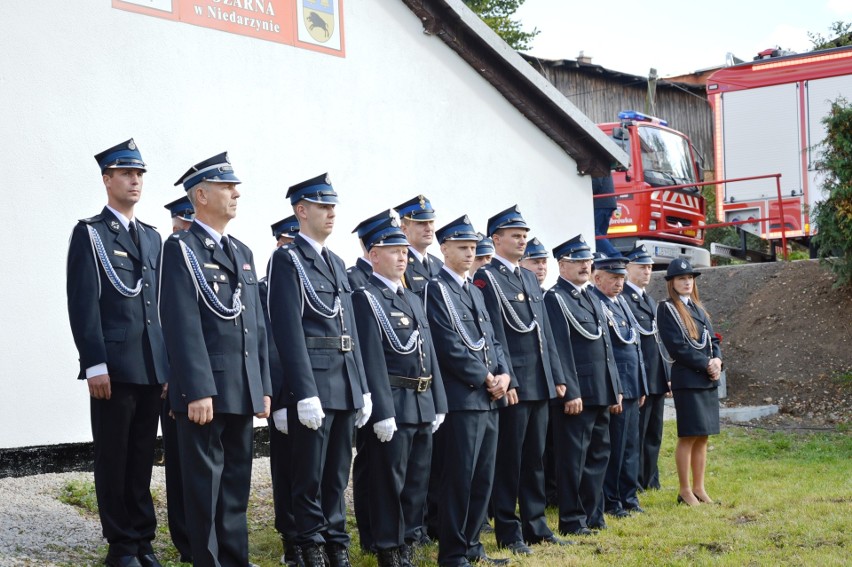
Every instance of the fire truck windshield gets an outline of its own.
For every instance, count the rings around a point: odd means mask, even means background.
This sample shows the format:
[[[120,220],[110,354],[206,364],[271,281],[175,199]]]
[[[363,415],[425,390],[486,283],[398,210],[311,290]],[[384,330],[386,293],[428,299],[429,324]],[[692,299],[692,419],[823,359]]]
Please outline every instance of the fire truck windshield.
[[[638,128],[645,182],[653,186],[681,185],[696,181],[695,172],[687,139],[672,132],[651,126],[642,126]]]

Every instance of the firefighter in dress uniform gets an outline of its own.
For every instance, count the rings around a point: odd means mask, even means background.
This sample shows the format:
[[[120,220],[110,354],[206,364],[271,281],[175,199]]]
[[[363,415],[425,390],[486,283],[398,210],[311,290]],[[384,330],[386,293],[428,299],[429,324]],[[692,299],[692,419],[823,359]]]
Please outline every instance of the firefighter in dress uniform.
[[[94,482],[103,534],[109,545],[105,564],[112,567],[160,566],[151,544],[155,536],[156,522],[150,488],[158,421],[162,405],[161,395],[169,378],[169,369],[158,312],[158,272],[160,265],[161,239],[155,228],[135,219],[134,208],[141,196],[146,166],[133,138],[95,155],[107,194],[107,204],[99,215],[79,221],[73,230],[69,245],[67,268],[67,294],[69,319],[80,362],[78,379],[88,381],[94,453]]]
[[[246,513],[250,490],[253,449],[253,417],[268,418],[272,391],[269,373],[267,338],[252,252],[242,242],[225,233],[228,223],[236,216],[239,182],[226,151],[193,165],[174,185],[182,184],[197,214],[189,229],[170,236],[163,249],[161,310],[169,360],[173,371],[169,391],[170,401],[177,423],[187,527],[194,565],[207,567],[244,566],[248,564],[248,534]]]
[[[553,423],[559,506],[559,530],[562,535],[589,535],[593,529],[606,528],[603,510],[603,481],[610,453],[609,423],[611,410],[620,411],[621,386],[604,317],[598,302],[590,296],[587,286],[591,274],[592,254],[582,235],[578,235],[552,249],[559,266],[559,277],[556,283],[545,295],[545,303],[562,362],[575,370],[578,380],[580,401],[570,391],[566,396],[563,411],[555,409],[551,416]]]
[[[506,564],[508,560],[487,557],[480,541],[480,530],[485,520],[493,482],[498,432],[498,408],[507,406],[506,394],[513,384],[502,346],[495,338],[495,334],[482,292],[469,279],[466,274],[472,265],[479,237],[473,228],[467,215],[453,221],[436,232],[444,260],[443,268],[435,280],[429,283],[426,291],[427,312],[447,395],[448,414],[439,440],[441,452],[448,456],[439,475],[437,486],[439,547],[438,560],[439,565],[462,565],[473,562],[495,565]]]
[[[363,237],[373,270],[367,285],[353,293],[355,314],[368,383],[373,396],[372,435],[367,436],[370,530],[380,566],[413,565],[414,546],[419,542],[432,455],[432,435],[441,426],[447,411],[446,398],[427,319],[420,298],[402,286],[401,279],[406,267],[408,241],[389,210],[384,220]]]
[[[367,423],[372,407],[371,396],[366,382],[351,301],[351,290],[342,260],[324,245],[333,230],[338,197],[326,173],[289,187],[287,194],[299,223],[299,232],[292,243],[279,247],[272,255],[268,277],[269,294],[268,303],[273,335],[282,363],[283,373],[273,377],[273,418],[278,429],[289,431],[292,453],[300,457],[291,461],[293,513],[296,531],[295,542],[307,567],[329,564],[348,567],[350,538],[346,530],[345,490],[351,468],[353,431]]]
[[[517,554],[532,554],[529,544],[548,543],[563,545],[570,543],[556,537],[547,525],[545,514],[546,501],[544,484],[543,457],[550,400],[564,397],[566,390],[566,382],[544,306],[542,292],[535,277],[530,271],[517,266],[526,248],[528,227],[516,205],[491,217],[488,222],[488,233],[494,242],[495,254],[492,262],[477,271],[474,282],[483,292],[497,339],[501,345],[507,345],[504,352],[518,386],[508,392],[510,405],[499,410],[499,439],[492,499],[497,544]],[[520,518],[515,514],[516,506],[520,508]]]

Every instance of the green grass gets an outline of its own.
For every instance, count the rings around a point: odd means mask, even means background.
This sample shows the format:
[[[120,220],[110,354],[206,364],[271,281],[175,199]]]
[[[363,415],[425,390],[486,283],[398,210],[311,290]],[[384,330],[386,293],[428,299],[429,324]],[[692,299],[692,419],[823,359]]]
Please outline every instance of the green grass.
[[[517,565],[535,567],[594,565],[672,565],[679,566],[848,565],[852,539],[852,436],[841,432],[805,433],[772,432],[729,427],[712,438],[708,453],[707,492],[720,503],[692,508],[676,505],[677,485],[673,454],[676,439],[674,424],[668,424],[660,459],[662,490],[640,494],[641,504],[648,513],[621,520],[608,519],[608,530],[577,539],[573,547],[534,546],[535,555],[515,561]],[[263,567],[278,566],[282,547],[271,521],[271,504],[268,494],[253,494],[249,512],[250,559]],[[94,495],[91,483],[68,483],[61,499],[91,512]],[[165,567],[181,565],[162,526],[154,545]],[[354,567],[375,567],[375,557],[360,554],[353,517],[348,518],[352,538],[352,560]],[[419,566],[436,564],[437,545],[420,549]],[[493,535],[482,537],[489,556],[510,557],[503,551],[497,550]],[[549,525],[554,529],[558,523],[556,510],[548,510]]]
[[[59,500],[64,503],[80,509],[84,514],[91,515],[96,515],[98,509],[94,485],[93,481],[83,480],[70,480],[62,486],[59,496]]]

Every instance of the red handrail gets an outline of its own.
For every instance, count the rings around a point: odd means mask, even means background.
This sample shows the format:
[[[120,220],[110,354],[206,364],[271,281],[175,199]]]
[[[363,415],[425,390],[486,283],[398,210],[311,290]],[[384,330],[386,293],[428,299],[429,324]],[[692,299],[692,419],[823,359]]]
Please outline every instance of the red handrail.
[[[684,188],[700,187],[725,183],[732,183],[736,182],[775,178],[778,203],[779,207],[778,217],[781,233],[783,256],[786,262],[788,258],[786,228],[784,221],[784,210],[780,184],[781,173],[765,175],[745,177],[723,180],[718,180],[692,183],[661,187],[651,187],[643,189],[630,190],[627,194],[635,194],[659,191],[672,191],[685,192]],[[647,231],[630,233],[631,236],[653,236],[661,234],[677,233],[689,230],[705,230],[711,228],[715,228],[775,220],[774,216],[738,221],[724,222],[685,227],[677,227]],[[607,194],[593,195],[593,199],[618,197],[618,194]],[[598,235],[595,239],[609,238],[611,235]],[[663,215],[665,212],[665,202],[661,201]]]

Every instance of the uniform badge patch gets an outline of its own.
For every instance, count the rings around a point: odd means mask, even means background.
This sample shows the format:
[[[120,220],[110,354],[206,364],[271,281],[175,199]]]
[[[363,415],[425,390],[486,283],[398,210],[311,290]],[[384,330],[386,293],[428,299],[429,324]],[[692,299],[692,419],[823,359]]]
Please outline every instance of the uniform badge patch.
[[[483,280],[474,280],[474,282],[473,282],[475,286],[481,289],[484,289],[486,286],[486,282]]]
[[[120,225],[119,225],[118,221],[112,220],[114,221],[110,221],[110,228],[117,231],[118,230]]]
[[[217,264],[208,263],[204,263],[204,268],[211,269],[216,269],[216,270],[220,269],[220,266]]]
[[[214,244],[213,240],[209,237],[205,239],[204,243],[208,248],[212,248]]]
[[[410,320],[406,317],[403,316],[400,320],[400,323],[403,325],[408,325],[410,322]]]
[[[128,253],[120,250],[114,250],[114,255],[121,257],[128,257]]]
[[[249,271],[251,270],[251,266],[249,263],[245,263],[244,265],[243,263],[242,269],[245,271]]]
[[[638,295],[636,293],[632,293],[631,296],[631,297],[634,301],[638,301],[639,299]]]

